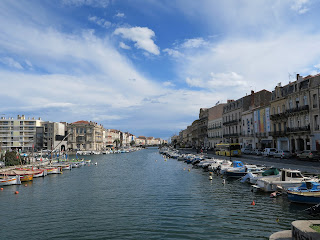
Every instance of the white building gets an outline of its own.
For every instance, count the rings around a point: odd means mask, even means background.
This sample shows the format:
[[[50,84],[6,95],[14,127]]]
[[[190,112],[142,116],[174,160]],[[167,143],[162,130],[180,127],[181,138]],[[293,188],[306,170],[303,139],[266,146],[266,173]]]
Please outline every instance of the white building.
[[[31,151],[34,146],[35,140],[36,128],[40,126],[42,121],[40,117],[39,119],[31,118],[25,119],[25,115],[19,116],[18,114],[17,119],[1,117],[0,122],[0,148],[3,150],[13,150],[13,149],[25,151]]]

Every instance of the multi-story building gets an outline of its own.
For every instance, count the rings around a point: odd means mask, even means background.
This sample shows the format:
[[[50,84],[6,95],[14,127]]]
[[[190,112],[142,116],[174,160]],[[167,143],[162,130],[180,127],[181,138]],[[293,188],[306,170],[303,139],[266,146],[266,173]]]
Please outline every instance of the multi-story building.
[[[106,138],[106,146],[109,147],[116,147],[116,142],[118,141],[119,146],[120,144],[120,131],[115,129],[106,129],[106,134],[105,132]]]
[[[0,122],[0,148],[3,150],[14,150],[31,151],[34,146],[36,138],[36,128],[40,126],[42,121],[40,117],[37,121],[35,118],[31,118],[26,119],[24,115],[18,115],[17,119],[1,117]]]
[[[289,150],[293,152],[305,150],[310,150],[320,149],[317,145],[320,133],[318,128],[319,120],[318,118],[319,114],[319,75],[303,77],[298,74],[297,75],[296,81],[290,83],[282,87],[280,83],[273,92],[271,106],[271,118],[272,122],[271,127],[271,132],[274,138],[274,146],[280,149]]]
[[[309,88],[310,88],[309,97],[309,104],[310,124],[311,136],[310,134],[311,142],[311,150],[315,150],[320,151],[320,100],[320,74],[316,74],[318,75],[304,77],[306,78],[304,79],[310,79]]]
[[[251,94],[243,97],[235,101],[229,99],[228,102],[224,107],[223,114],[223,126],[224,142],[237,142],[243,145],[247,143],[252,145],[253,141],[253,134],[251,134],[253,126],[253,109],[265,106],[269,104],[271,99],[271,92],[266,90],[262,90],[258,92],[251,91]],[[250,133],[249,135],[248,128],[248,120],[250,124]],[[244,119],[242,116],[244,112]],[[241,135],[246,134],[243,136]]]
[[[37,127],[36,132],[36,141],[35,148],[38,150],[52,150],[65,151],[67,148],[67,123],[63,123],[55,122],[43,121],[45,122],[42,122],[40,127]]]
[[[102,125],[100,125],[95,122],[82,121],[78,121],[67,125],[69,126],[68,127],[68,148],[72,150],[98,151],[105,150],[105,147],[103,143],[103,133],[104,129]]]
[[[211,148],[215,148],[216,144],[221,143],[223,139],[222,124],[222,118],[223,108],[225,104],[225,103],[221,104],[220,104],[208,109],[208,143],[207,147]]]
[[[272,138],[270,134],[271,129],[270,112],[270,107],[268,104],[267,106],[259,107],[253,110],[254,127],[253,132],[254,135],[253,148],[258,149],[271,148],[272,146]]]
[[[199,117],[198,128],[198,146],[201,147],[206,147],[209,145],[208,140],[208,109],[206,108],[200,108]]]
[[[146,144],[146,137],[144,136],[140,136],[137,138],[136,139],[135,143],[136,141],[136,145],[145,146]]]

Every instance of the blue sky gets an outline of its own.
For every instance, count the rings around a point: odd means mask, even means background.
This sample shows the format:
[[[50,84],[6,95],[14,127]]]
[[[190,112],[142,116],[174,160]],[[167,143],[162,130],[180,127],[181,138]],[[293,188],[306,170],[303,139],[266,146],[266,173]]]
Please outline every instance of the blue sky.
[[[284,85],[293,80],[296,73],[303,75],[316,74],[320,72],[320,2],[313,0],[228,0],[224,1],[206,0],[59,0],[52,1],[46,0],[1,0],[0,5],[0,115],[7,117],[15,117],[19,114],[24,114],[28,117],[42,117],[43,120],[72,122],[80,120],[91,120],[100,123],[106,128],[114,128],[140,135],[167,138],[185,128],[198,118],[199,108],[204,107],[212,107],[218,102],[240,98],[252,90],[257,91],[264,89],[271,91],[280,82]]]

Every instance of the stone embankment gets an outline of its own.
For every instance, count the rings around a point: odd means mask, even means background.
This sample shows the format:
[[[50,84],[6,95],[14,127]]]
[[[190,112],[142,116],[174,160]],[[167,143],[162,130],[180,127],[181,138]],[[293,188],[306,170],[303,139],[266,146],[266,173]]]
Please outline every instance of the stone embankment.
[[[291,230],[287,230],[278,232],[275,233],[270,236],[269,240],[319,240],[320,238],[320,233],[311,228],[310,226],[315,225],[320,225],[320,220],[298,220],[291,223]]]

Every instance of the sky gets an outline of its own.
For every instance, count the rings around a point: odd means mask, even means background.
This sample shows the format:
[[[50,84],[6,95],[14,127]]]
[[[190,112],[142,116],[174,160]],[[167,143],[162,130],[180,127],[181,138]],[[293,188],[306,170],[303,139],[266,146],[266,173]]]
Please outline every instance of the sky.
[[[94,121],[108,128],[128,131],[138,136],[152,136],[166,139],[184,129],[198,118],[200,108],[208,108],[231,99],[238,99],[253,91],[257,92],[263,89],[270,91],[280,82],[284,85],[294,80],[297,73],[303,76],[320,73],[320,1],[312,0],[177,0],[0,0],[0,117],[16,117],[23,114],[27,117],[40,117],[46,121],[62,121],[71,123],[80,120]]]

